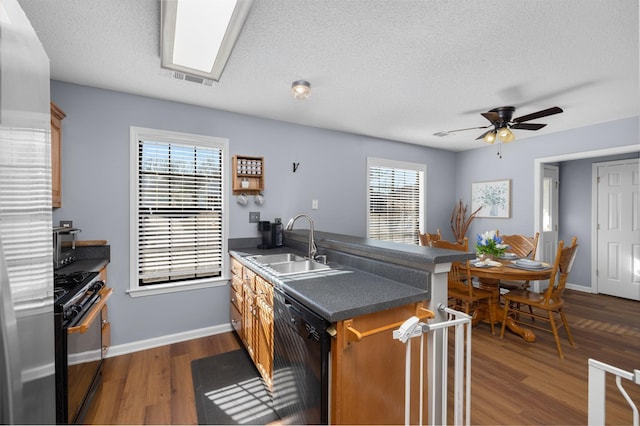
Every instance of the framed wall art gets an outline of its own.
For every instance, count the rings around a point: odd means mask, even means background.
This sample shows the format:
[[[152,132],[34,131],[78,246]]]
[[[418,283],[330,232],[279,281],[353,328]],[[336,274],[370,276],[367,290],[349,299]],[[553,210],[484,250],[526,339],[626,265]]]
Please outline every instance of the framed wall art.
[[[471,198],[472,196],[471,211],[481,208],[476,217],[495,218],[510,218],[510,180],[498,180],[492,181],[472,183]]]

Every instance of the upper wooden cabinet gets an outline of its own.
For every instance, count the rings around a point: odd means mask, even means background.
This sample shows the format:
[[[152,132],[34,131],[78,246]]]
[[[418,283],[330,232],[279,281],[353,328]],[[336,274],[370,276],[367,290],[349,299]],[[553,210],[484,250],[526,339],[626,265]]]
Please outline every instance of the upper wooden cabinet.
[[[264,190],[264,157],[254,157],[235,155],[232,160],[232,186],[233,194],[237,195],[241,193],[253,194],[257,194]]]
[[[51,174],[52,196],[52,207],[56,208],[61,206],[61,151],[62,129],[62,121],[67,115],[54,103],[52,101],[50,105],[51,109]]]

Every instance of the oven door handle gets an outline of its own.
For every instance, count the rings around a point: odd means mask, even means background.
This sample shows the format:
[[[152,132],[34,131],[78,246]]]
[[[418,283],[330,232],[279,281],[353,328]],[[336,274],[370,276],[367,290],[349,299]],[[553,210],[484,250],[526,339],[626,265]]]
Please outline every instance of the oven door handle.
[[[81,323],[73,327],[69,327],[67,330],[67,334],[78,333],[85,333],[89,328],[100,312],[113,292],[112,288],[104,287],[99,291],[100,298],[86,315]]]

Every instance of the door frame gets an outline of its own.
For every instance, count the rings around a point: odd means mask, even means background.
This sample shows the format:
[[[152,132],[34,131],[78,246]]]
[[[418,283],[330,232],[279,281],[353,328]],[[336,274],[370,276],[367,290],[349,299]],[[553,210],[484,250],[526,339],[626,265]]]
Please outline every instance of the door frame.
[[[636,152],[638,151],[638,145],[625,145],[627,146],[614,147],[588,151],[570,153],[553,156],[536,158],[534,160],[534,232],[540,232],[540,237],[542,237],[542,198],[544,171],[544,164],[606,156]],[[593,293],[597,292],[595,277],[595,269],[593,266],[597,260],[597,241],[594,237],[593,232],[595,218],[592,214],[591,254],[591,287],[566,285],[568,288],[572,288]],[[539,287],[539,282],[533,284],[536,291]],[[539,246],[545,241],[539,241]]]

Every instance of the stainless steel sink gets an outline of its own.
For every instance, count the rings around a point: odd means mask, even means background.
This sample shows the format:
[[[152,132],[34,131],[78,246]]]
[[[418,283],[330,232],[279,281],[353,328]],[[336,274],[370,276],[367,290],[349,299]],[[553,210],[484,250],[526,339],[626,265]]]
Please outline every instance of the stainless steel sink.
[[[305,258],[301,256],[291,253],[279,253],[281,254],[261,255],[253,256],[253,258],[256,262],[267,265],[272,264],[279,263],[305,260]]]
[[[269,264],[268,266],[276,275],[281,276],[298,274],[327,270],[331,268],[328,265],[313,261],[307,260],[301,260],[295,261]]]

